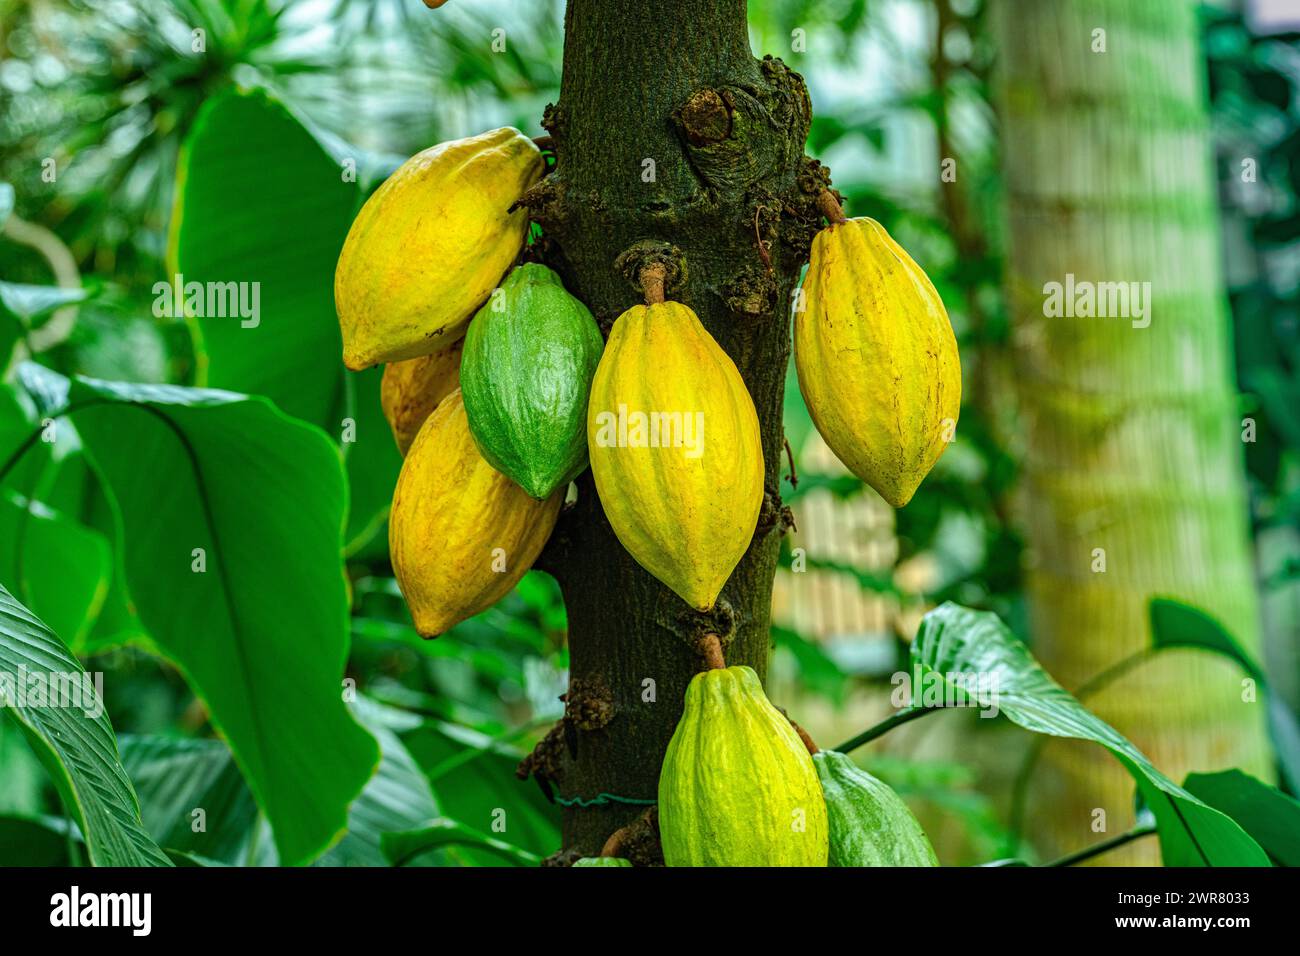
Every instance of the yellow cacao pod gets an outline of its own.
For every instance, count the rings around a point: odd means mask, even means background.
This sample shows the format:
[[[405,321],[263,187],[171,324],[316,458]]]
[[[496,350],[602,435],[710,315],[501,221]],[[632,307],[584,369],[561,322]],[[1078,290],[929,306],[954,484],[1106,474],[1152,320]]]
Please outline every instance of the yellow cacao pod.
[[[512,589],[536,559],[552,532],[563,498],[563,491],[539,502],[483,460],[472,438],[458,389],[441,402],[421,428],[406,457],[398,479],[389,520],[389,546],[395,575],[420,635],[431,638],[494,604]]]
[[[462,338],[449,348],[425,356],[386,364],[381,381],[381,406],[391,428],[399,450],[405,455],[423,423],[444,398],[459,387],[459,370],[463,344]]]
[[[431,147],[406,161],[369,198],[350,227],[335,271],[335,301],[343,337],[345,365],[352,369],[417,357],[443,348],[456,339],[514,261],[526,241],[528,211],[509,209],[544,172],[544,160],[533,142],[517,130],[508,127]]]
[[[763,496],[764,466],[757,414],[745,384],[736,367],[688,307],[673,301],[628,309],[615,321],[592,383],[587,416],[587,433],[591,468],[602,507],[617,537],[636,561],[694,608],[709,610],[752,539]]]
[[[794,350],[800,388],[814,423],[830,448],[848,468],[896,508],[905,506],[950,441],[960,411],[961,369],[955,337],[941,298],[926,275],[879,223],[864,217],[829,225],[815,236],[803,292],[802,309],[795,313]]]
[[[665,754],[658,787],[659,826],[665,861],[669,866],[826,866],[828,862],[828,820],[822,789],[812,759],[788,720],[770,704],[753,669],[738,666],[697,673],[688,686],[683,715]]]

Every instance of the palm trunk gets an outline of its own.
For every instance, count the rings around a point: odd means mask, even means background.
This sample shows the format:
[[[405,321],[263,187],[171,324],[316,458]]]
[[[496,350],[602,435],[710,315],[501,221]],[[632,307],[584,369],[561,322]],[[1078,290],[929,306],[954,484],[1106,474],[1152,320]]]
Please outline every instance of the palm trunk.
[[[1258,652],[1257,606],[1248,540],[1240,434],[1225,297],[1220,272],[1216,195],[1210,160],[1202,65],[1194,7],[1184,0],[1002,0],[995,29],[1000,44],[1002,132],[1010,236],[1008,282],[1026,435],[1023,499],[1028,545],[1027,589],[1034,651],[1069,689],[1149,644],[1148,601],[1158,594],[1201,606],[1219,618],[1251,652]],[[1270,774],[1262,701],[1243,701],[1242,673],[1220,659],[1187,651],[1157,657],[1087,702],[1179,781],[1187,771],[1236,766],[1267,778]],[[1098,841],[1093,811],[1106,810],[1106,834],[1120,833],[1133,819],[1133,782],[1101,748],[1053,744],[1029,812],[1043,849],[1054,854]],[[1066,282],[1069,273],[1076,282],[1150,282],[1146,327],[1131,305],[1122,317],[1049,317],[1045,284]],[[1150,841],[1123,852],[1128,862],[1155,862]]]
[[[669,284],[667,297],[685,302],[737,363],[760,415],[768,494],[755,538],[711,615],[698,615],[637,565],[617,541],[605,519],[589,473],[578,480],[579,500],[564,516],[541,564],[559,580],[568,612],[571,677],[565,720],[524,765],[563,802],[565,851],[595,854],[613,831],[632,820],[655,800],[661,759],[681,713],[686,684],[702,666],[693,644],[705,631],[723,635],[728,664],[748,664],[764,676],[768,654],[771,591],[783,523],[778,488],[783,384],[789,351],[789,298],[819,219],[810,196],[799,188],[820,175],[802,156],[811,112],[802,80],[776,60],[758,61],[750,54],[744,0],[569,0],[561,95],[544,120],[557,152],[557,169],[527,199],[546,236],[545,257],[607,329],[620,313],[641,299],[618,258],[635,246],[685,267],[684,278]],[[770,247],[770,270],[757,241],[759,235]]]

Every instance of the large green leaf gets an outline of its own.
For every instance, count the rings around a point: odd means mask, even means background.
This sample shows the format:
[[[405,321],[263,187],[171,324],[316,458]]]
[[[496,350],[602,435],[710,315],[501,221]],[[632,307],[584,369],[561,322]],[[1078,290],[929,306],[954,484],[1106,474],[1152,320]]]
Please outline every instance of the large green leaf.
[[[158,650],[178,666],[227,741],[257,801],[273,827],[281,861],[294,865],[313,859],[345,829],[348,806],[374,770],[379,756],[375,742],[349,715],[340,694],[348,647],[346,586],[341,565],[341,535],[346,494],[338,452],[318,430],[287,417],[266,400],[210,390],[63,379],[37,366],[25,365],[24,384],[46,405],[64,400],[115,510],[121,569],[135,609]]]
[[[1191,773],[1184,782],[1185,788],[1194,795],[1233,818],[1279,864],[1289,867],[1300,867],[1300,802],[1240,770],[1233,769],[1209,774]]]
[[[129,779],[120,762],[114,734],[96,688],[88,684],[85,671],[59,638],[0,584],[0,672],[16,685],[0,690],[5,712],[21,726],[34,750],[50,772],[70,814],[74,815],[86,841],[90,861],[97,866],[165,866],[170,864],[141,824],[138,804]],[[40,675],[53,691],[56,675],[62,687],[79,687],[80,698],[70,697],[56,706],[25,696],[36,688],[28,679]]]
[[[244,852],[257,820],[257,807],[226,745],[217,740],[124,735],[121,740],[122,760],[140,798],[142,819],[157,843],[167,849],[227,863],[244,863]]]
[[[1213,652],[1234,660],[1264,691],[1269,729],[1283,777],[1293,792],[1300,793],[1300,724],[1284,698],[1271,692],[1265,672],[1216,618],[1199,609],[1173,599],[1152,598],[1149,608],[1153,645],[1158,649],[1191,648]]]
[[[345,181],[341,167],[284,105],[262,90],[229,90],[211,98],[202,108],[183,147],[178,169],[178,193],[171,227],[169,269],[187,282],[237,282],[259,287],[258,317],[190,315],[197,327],[208,384],[269,397],[286,412],[320,425],[336,435],[343,401],[342,346],[333,301],[333,270],[357,204],[358,185]]]
[[[0,571],[0,578],[21,595],[25,604],[71,647],[76,648],[89,632],[107,596],[111,579],[111,548],[104,536],[47,508],[39,502],[29,502],[7,492],[0,492]]]
[[[1095,742],[1108,749],[1132,774],[1142,796],[1156,818],[1163,857],[1166,866],[1268,866],[1267,854],[1232,819],[1193,796],[1166,777],[1127,739],[1086,709],[1047,674],[1024,646],[995,614],[975,611],[947,602],[926,615],[911,649],[912,662],[926,675],[938,675],[958,696],[986,708],[994,706],[1016,725],[1038,733]],[[963,679],[962,675],[976,675],[978,680]]]
[[[282,103],[263,91],[229,90],[210,99],[198,116],[182,150],[168,256],[171,278],[181,274],[186,282],[238,282],[259,290],[259,318],[191,316],[200,356],[200,384],[267,396],[287,413],[321,426],[335,441],[344,441],[344,419],[355,421],[355,431],[343,445],[352,491],[347,543],[357,547],[376,531],[387,511],[401,460],[379,407],[379,370],[353,375],[343,368],[341,337],[333,301],[333,273],[345,236],[361,200],[365,170],[345,177],[345,161],[367,162],[361,153],[316,135]]]

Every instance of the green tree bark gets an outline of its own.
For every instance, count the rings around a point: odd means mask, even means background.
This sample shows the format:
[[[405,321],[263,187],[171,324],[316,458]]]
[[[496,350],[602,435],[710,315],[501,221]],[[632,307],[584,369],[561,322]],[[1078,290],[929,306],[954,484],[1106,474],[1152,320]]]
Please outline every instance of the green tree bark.
[[[1000,46],[1000,98],[1009,236],[1008,291],[1012,301],[1016,359],[1026,431],[1023,501],[1028,547],[1027,587],[1034,651],[1070,689],[1149,644],[1148,600],[1160,594],[1198,605],[1222,620],[1248,649],[1258,652],[1257,608],[1247,530],[1239,415],[1233,386],[1229,326],[1219,263],[1218,225],[1196,17],[1190,0],[1000,0],[994,30]],[[1221,660],[1188,652],[1160,656],[1087,701],[1177,780],[1187,771],[1237,766],[1267,778],[1270,774],[1262,701],[1243,701],[1242,674]],[[1052,744],[1029,809],[1044,851],[1058,853],[1098,841],[1094,810],[1106,810],[1105,834],[1117,834],[1132,821],[1132,780],[1099,749]],[[1150,282],[1149,327],[1125,317],[1047,317],[1044,284],[1065,281],[1069,273],[1078,282]],[[1149,840],[1124,851],[1126,861],[1156,862]]]
[[[607,330],[620,313],[640,300],[635,265],[657,258],[669,265],[668,297],[688,304],[739,366],[761,421],[767,495],[754,539],[712,614],[699,616],[631,560],[604,518],[589,472],[578,481],[578,502],[564,513],[541,563],[561,584],[568,614],[571,678],[564,719],[521,769],[541,779],[564,805],[565,850],[594,855],[613,831],[636,818],[655,797],[661,759],[681,713],[686,684],[703,665],[694,643],[708,631],[722,635],[728,664],[748,664],[764,676],[770,646],[769,601],[784,520],[779,499],[783,385],[790,347],[790,296],[819,220],[809,191],[825,174],[802,156],[811,111],[803,80],[776,59],[757,60],[749,50],[745,3],[708,0],[569,0],[561,93],[542,121],[554,139],[557,167],[525,200],[546,234],[543,255]]]

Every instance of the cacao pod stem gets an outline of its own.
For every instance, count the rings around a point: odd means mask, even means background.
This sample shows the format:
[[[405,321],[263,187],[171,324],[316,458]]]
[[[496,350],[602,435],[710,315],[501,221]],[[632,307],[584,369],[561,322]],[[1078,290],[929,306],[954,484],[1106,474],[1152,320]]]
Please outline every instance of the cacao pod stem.
[[[641,272],[640,279],[646,304],[651,305],[665,302],[664,288],[667,272],[665,265],[660,262],[649,263]]]
[[[618,857],[628,834],[629,825],[620,828],[613,832],[602,847],[599,855],[603,857]]]
[[[823,189],[817,196],[816,201],[819,209],[831,224],[846,223],[847,219],[840,204],[829,190]]]
[[[797,722],[787,716],[787,718],[805,746],[810,755],[817,754],[820,750],[806,730],[801,727]]]
[[[708,670],[724,669],[726,665],[719,638],[716,634],[710,633],[700,638],[697,644],[697,650],[705,660]]]

